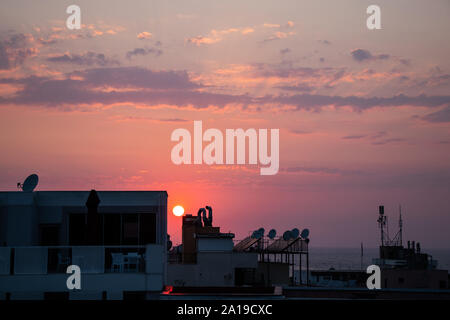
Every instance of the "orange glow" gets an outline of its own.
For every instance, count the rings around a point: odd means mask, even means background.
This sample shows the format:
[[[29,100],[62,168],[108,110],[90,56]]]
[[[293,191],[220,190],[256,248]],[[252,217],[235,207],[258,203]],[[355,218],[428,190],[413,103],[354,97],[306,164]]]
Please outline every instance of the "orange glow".
[[[173,208],[173,214],[178,217],[183,215],[184,213],[184,208],[182,206],[178,205]]]

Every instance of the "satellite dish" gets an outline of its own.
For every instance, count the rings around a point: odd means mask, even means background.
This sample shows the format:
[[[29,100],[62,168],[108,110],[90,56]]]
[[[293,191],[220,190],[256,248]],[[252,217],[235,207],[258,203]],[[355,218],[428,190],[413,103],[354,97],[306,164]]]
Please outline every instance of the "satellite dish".
[[[307,239],[309,235],[309,230],[307,229],[303,229],[301,233],[301,237],[304,239]]]
[[[264,228],[260,228],[260,229],[253,231],[252,236],[251,234],[251,238],[256,239],[261,239],[264,235]]]
[[[292,234],[291,231],[287,230],[289,231],[285,231],[283,235],[283,239],[286,241],[287,241],[292,238]]]
[[[268,236],[270,239],[274,239],[276,235],[276,231],[275,229],[271,229],[268,234]]]
[[[17,185],[25,192],[33,192],[37,185],[39,180],[38,175],[34,174],[32,174],[26,178],[23,184],[19,185],[21,184]]]
[[[291,232],[292,238],[296,239],[297,237],[298,239],[299,233],[300,235],[299,229],[295,228],[294,229],[293,228]]]

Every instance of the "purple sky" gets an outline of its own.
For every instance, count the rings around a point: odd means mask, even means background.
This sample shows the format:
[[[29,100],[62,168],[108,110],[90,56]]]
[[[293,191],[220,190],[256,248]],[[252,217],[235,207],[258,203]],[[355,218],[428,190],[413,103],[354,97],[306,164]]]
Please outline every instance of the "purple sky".
[[[0,8],[0,184],[1,190],[15,190],[16,183],[32,172],[38,173],[41,179],[38,190],[83,190],[91,188],[113,190],[168,190],[170,211],[175,204],[182,204],[188,213],[196,213],[197,208],[209,204],[213,206],[216,224],[242,238],[258,227],[275,228],[280,232],[297,227],[311,229],[311,244],[318,246],[377,246],[379,237],[376,222],[378,205],[385,204],[393,235],[398,217],[398,206],[402,205],[406,239],[420,241],[423,247],[450,247],[450,47],[450,2],[434,0],[432,7],[424,1],[376,1],[381,8],[382,30],[367,30],[366,9],[373,1],[254,1],[76,1],[81,9],[82,30],[68,30],[65,25],[67,1],[2,1]],[[174,165],[169,157],[174,143],[169,139],[173,129],[184,128],[193,131],[193,120],[202,120],[205,129],[280,128],[280,169],[276,176],[260,176],[258,166]],[[169,215],[169,232],[176,241],[180,241],[180,218]]]

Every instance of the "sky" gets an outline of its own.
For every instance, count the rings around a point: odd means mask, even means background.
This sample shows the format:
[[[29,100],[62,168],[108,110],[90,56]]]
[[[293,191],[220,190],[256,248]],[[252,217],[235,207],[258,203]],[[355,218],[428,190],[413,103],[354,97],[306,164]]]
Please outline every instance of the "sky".
[[[0,190],[16,190],[16,184],[32,172],[40,175],[39,190],[167,190],[169,197],[168,231],[175,243],[181,242],[181,218],[171,215],[172,207],[179,204],[189,213],[196,214],[199,207],[213,206],[214,224],[242,239],[260,227],[277,229],[278,233],[294,228],[309,228],[312,246],[370,247],[378,246],[379,234],[376,223],[379,205],[384,205],[389,218],[391,236],[396,231],[400,204],[404,221],[404,238],[421,242],[423,248],[450,248],[450,1],[436,0],[431,6],[425,1],[190,1],[7,1],[0,3]],[[279,129],[279,170],[276,175],[260,176],[259,165],[175,165],[171,160],[171,151],[175,144],[170,138],[174,129],[183,128],[192,132],[194,120],[201,120],[204,129]],[[71,30],[66,27],[66,8],[73,3],[81,7],[81,30]],[[381,30],[370,30],[366,27],[367,7],[376,3],[381,9]]]

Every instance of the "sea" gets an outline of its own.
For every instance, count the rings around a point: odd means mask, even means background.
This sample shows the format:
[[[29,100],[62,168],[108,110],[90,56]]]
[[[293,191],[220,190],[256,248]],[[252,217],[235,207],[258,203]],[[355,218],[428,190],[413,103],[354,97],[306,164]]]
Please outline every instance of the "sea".
[[[361,267],[361,248],[337,248],[315,247],[309,247],[309,258],[310,270],[328,270],[331,268],[338,270],[365,270],[367,266],[372,264],[372,258],[379,258],[379,248],[363,248],[362,263]],[[433,260],[438,260],[438,269],[450,270],[450,249],[428,249],[423,251],[423,252],[431,255]],[[303,259],[303,268],[305,268],[305,262]]]

